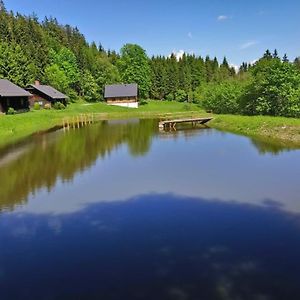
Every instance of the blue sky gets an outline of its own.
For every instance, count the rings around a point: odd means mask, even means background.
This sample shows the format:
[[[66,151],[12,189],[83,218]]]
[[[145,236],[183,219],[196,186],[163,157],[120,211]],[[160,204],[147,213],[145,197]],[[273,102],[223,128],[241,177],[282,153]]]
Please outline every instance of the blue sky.
[[[106,49],[110,48],[118,51],[124,43],[137,43],[147,50],[148,55],[159,54],[167,55],[174,51],[178,52],[181,50],[203,56],[207,55],[216,56],[220,59],[224,56],[228,57],[229,62],[236,65],[244,61],[253,61],[261,56],[266,49],[278,49],[280,55],[287,53],[289,58],[293,59],[300,54],[300,0],[294,0],[212,0],[174,1],[156,0],[149,1],[137,0],[118,0],[108,1],[87,0],[83,1],[77,0],[5,0],[7,9],[25,14],[36,13],[41,20],[45,16],[55,16],[60,23],[77,26],[89,41],[101,42]]]

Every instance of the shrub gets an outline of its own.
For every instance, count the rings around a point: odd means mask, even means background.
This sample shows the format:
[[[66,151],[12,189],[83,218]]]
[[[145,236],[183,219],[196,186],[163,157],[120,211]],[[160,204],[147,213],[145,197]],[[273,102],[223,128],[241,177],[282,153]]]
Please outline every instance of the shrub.
[[[183,102],[187,100],[187,96],[188,96],[186,92],[183,90],[177,90],[175,94],[175,100],[179,102]]]
[[[39,103],[35,102],[33,108],[35,110],[40,110],[40,108],[41,108]]]
[[[139,105],[146,105],[149,103],[145,100],[141,100],[139,103]]]
[[[167,101],[173,101],[174,99],[174,95],[171,93],[167,95],[166,98]]]
[[[9,106],[7,113],[7,115],[12,115],[16,114],[16,110],[14,108],[10,107]]]
[[[275,116],[298,117],[300,116],[300,74],[296,67],[292,64],[287,63],[283,63],[278,59],[261,59],[251,71],[252,77],[247,89],[246,94],[240,105],[242,113],[250,115],[270,115]]]
[[[204,108],[208,111],[212,111],[215,113],[231,114],[235,114],[239,113],[240,109],[239,105],[240,105],[241,100],[244,96],[244,85],[239,81],[235,80],[231,80],[220,84],[211,84],[206,87],[203,91],[202,98],[203,96],[202,104]]]
[[[66,108],[64,104],[60,102],[56,102],[55,104],[54,102],[53,108],[57,110],[62,110]]]
[[[69,99],[67,99],[68,103],[71,103],[69,102],[73,103],[77,102],[79,99],[78,95],[74,90],[70,89],[67,92],[68,97],[69,95]]]

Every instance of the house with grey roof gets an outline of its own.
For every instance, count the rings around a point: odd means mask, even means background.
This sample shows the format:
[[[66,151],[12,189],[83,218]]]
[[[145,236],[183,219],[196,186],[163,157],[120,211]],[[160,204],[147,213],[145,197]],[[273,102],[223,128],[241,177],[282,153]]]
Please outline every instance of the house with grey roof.
[[[29,110],[29,98],[31,95],[29,92],[18,86],[6,79],[0,79],[0,113],[6,113],[10,109],[8,108],[13,108],[15,110],[20,112]]]
[[[26,88],[27,92],[28,90],[32,95],[29,100],[30,102],[30,106],[33,107],[35,103],[37,103],[42,107],[44,107],[47,103],[51,106],[56,102],[60,102],[66,105],[67,103],[68,96],[67,96],[54,88],[48,85],[43,85],[38,81],[36,81],[34,85],[30,85]]]
[[[123,106],[121,107],[137,108],[138,106],[138,85],[136,84],[115,84],[113,85],[106,85],[105,88],[104,97],[107,103],[107,104],[112,105]]]

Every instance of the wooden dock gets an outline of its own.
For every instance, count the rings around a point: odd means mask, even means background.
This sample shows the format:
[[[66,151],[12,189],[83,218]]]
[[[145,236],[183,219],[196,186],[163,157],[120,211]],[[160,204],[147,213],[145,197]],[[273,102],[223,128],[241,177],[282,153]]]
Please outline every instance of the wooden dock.
[[[176,130],[176,125],[179,123],[190,123],[194,126],[198,124],[204,125],[205,124],[213,119],[212,117],[208,117],[204,118],[203,117],[201,118],[190,118],[180,119],[168,120],[160,121],[159,124],[159,128],[163,130],[166,129],[173,130],[171,129]]]

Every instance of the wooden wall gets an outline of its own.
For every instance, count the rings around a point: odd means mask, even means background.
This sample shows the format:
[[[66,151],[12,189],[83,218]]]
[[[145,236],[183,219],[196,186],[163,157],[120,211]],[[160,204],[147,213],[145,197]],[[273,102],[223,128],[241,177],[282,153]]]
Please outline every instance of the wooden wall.
[[[50,104],[51,106],[51,102],[44,98],[39,95],[33,94],[29,99],[30,107],[33,107],[35,103],[38,103],[42,106],[40,107],[44,107],[46,104]]]

